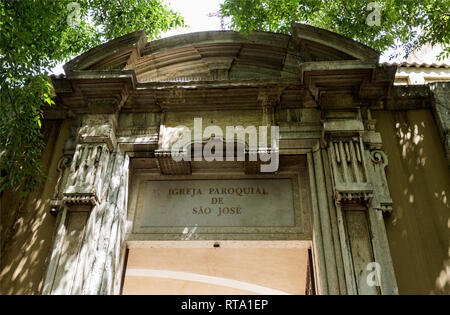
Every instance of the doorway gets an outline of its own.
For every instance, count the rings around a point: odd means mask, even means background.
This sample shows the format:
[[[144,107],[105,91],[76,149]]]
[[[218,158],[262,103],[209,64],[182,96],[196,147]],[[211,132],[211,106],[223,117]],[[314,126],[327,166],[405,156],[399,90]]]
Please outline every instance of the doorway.
[[[133,242],[129,244],[128,249],[127,261],[125,265],[122,294],[207,295],[275,295],[294,294],[298,295],[311,293],[311,284],[313,280],[310,255],[310,242],[301,241],[160,241],[151,241],[147,242]]]

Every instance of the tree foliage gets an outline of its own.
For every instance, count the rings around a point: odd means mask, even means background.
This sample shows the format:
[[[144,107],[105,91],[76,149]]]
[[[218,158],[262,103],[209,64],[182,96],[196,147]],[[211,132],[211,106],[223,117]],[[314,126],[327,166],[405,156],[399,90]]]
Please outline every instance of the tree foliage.
[[[428,42],[432,44],[441,44],[444,48],[444,54],[449,55],[450,51],[450,1],[445,0],[291,0],[226,0],[221,7],[222,15],[226,17],[231,17],[231,29],[247,32],[255,30],[289,33],[291,21],[304,23],[323,28],[362,42],[381,52],[400,45],[407,54],[416,46]]]
[[[0,0],[0,155],[0,191],[19,186],[25,191],[32,191],[43,179],[43,173],[40,161],[44,143],[41,131],[42,105],[53,105],[51,87],[47,72],[57,64],[105,41],[144,28],[149,39],[156,38],[160,33],[174,27],[184,25],[182,17],[169,9],[159,0],[121,0],[117,1],[97,0]]]

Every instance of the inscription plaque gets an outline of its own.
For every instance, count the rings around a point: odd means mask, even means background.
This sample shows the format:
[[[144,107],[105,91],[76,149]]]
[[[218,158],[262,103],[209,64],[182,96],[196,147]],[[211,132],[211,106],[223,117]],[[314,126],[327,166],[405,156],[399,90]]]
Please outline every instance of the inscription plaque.
[[[169,181],[161,180],[145,181],[144,193],[145,193],[140,227],[190,227],[194,226],[215,227],[288,227],[295,226],[295,216],[292,185],[291,179],[226,179],[200,180],[185,180]]]

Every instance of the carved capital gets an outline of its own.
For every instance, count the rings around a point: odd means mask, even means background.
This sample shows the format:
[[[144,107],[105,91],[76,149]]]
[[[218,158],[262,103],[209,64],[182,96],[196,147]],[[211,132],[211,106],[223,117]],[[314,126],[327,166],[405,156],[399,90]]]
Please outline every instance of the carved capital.
[[[323,124],[323,143],[327,147],[329,159],[331,165],[335,198],[336,202],[343,204],[355,204],[369,205],[373,208],[388,213],[392,210],[392,203],[385,174],[385,169],[388,162],[386,154],[381,150],[382,146],[382,142],[381,135],[375,131],[375,125],[376,121],[372,118],[370,110],[366,109],[364,120],[360,109],[357,109],[353,119],[336,119],[339,113],[331,112],[333,119],[326,119]],[[350,116],[350,112],[341,115]]]
[[[353,203],[363,204],[367,204],[373,199],[373,188],[368,178],[366,166],[364,147],[360,136],[340,137],[331,136],[328,140],[328,149],[332,170],[335,195],[335,199],[338,203],[355,204]]]
[[[101,199],[100,193],[102,192],[107,166],[109,162],[110,152],[109,146],[105,143],[83,143],[77,145],[74,157],[71,165],[66,187],[63,194],[63,204],[73,209],[88,211],[92,209]]]

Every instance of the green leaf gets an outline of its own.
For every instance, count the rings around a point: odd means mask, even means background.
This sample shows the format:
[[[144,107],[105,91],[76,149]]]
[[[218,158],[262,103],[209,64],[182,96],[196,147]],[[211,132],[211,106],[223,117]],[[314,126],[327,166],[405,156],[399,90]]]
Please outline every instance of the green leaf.
[[[18,1],[0,1],[0,23],[1,27],[0,38],[0,89],[0,151],[2,155],[0,161],[0,170],[3,174],[0,178],[0,191],[21,186],[24,192],[29,192],[37,188],[44,178],[40,160],[45,144],[42,133],[46,123],[42,121],[42,107],[54,105],[51,83],[47,75],[49,70],[59,62],[65,61],[107,40],[144,28],[150,38],[155,38],[164,30],[184,25],[183,18],[165,5],[163,0],[122,0],[121,2],[105,0],[75,0],[80,6],[79,11],[68,10],[68,6],[73,0],[22,0]],[[72,27],[68,22],[68,14],[76,13],[79,17],[80,24]]]

